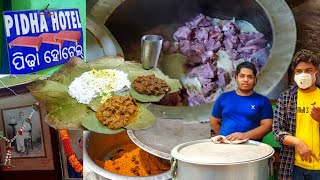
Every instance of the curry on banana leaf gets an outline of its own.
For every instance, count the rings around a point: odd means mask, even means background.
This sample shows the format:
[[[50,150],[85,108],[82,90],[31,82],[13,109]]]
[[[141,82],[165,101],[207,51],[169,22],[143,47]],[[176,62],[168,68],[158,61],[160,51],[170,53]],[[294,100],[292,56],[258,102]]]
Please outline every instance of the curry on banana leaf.
[[[139,112],[135,121],[126,127],[116,130],[112,130],[101,124],[94,115],[97,108],[105,95],[99,94],[101,95],[94,99],[88,105],[77,102],[77,100],[71,97],[68,93],[68,88],[75,78],[88,71],[95,69],[114,69],[121,70],[120,66],[123,67],[124,61],[121,57],[114,58],[110,58],[101,59],[95,62],[85,63],[80,58],[73,58],[58,71],[53,74],[48,80],[39,80],[29,85],[28,87],[34,97],[46,106],[49,112],[46,118],[46,122],[52,127],[56,128],[79,129],[83,129],[84,127],[92,131],[109,134],[117,133],[126,129],[131,129],[136,130],[151,127],[155,121],[154,115],[144,107],[144,105],[139,106]],[[129,94],[128,90],[123,92],[116,92],[113,94]],[[130,72],[138,68],[133,67]]]

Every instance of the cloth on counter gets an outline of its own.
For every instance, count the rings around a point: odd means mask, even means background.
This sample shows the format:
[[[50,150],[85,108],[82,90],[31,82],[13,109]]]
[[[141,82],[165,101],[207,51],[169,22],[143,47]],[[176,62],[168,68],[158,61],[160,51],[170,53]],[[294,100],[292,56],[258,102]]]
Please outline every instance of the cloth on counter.
[[[219,144],[219,143],[234,144],[240,144],[248,141],[250,139],[248,138],[241,140],[235,140],[231,141],[226,138],[226,136],[220,135],[216,135],[218,136],[211,137],[211,139],[213,142],[214,143]]]

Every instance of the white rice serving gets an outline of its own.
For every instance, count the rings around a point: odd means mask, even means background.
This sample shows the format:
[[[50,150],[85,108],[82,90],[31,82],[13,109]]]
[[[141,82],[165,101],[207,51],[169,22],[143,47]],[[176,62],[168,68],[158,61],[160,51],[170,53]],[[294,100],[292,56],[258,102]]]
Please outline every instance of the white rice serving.
[[[84,73],[80,76],[76,78],[71,84],[68,91],[69,95],[74,98],[80,103],[85,104],[89,104],[91,100],[99,95],[107,95],[111,93],[111,92],[115,92],[120,90],[126,87],[129,88],[131,83],[128,79],[127,74],[122,71],[117,70],[113,69],[106,69],[104,70],[92,70]]]

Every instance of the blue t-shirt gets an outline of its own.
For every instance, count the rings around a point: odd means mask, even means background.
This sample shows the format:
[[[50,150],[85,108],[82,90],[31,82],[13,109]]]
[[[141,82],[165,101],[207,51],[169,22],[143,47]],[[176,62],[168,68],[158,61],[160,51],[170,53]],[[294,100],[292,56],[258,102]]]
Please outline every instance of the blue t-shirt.
[[[220,95],[214,105],[212,112],[212,116],[222,120],[221,122],[220,135],[226,136],[235,132],[246,132],[250,130],[254,129],[260,125],[260,121],[264,119],[273,119],[273,112],[272,107],[268,98],[259,94],[254,92],[251,96],[241,96],[236,93],[236,91],[227,92]]]

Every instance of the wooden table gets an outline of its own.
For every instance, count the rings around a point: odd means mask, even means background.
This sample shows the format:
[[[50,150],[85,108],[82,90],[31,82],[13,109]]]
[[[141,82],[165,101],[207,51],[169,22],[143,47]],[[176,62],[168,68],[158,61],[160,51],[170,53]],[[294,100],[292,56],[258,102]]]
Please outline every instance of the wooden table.
[[[60,41],[58,40],[64,41],[64,40],[76,42],[74,43],[77,45],[81,35],[80,31],[79,31],[64,30],[60,31],[56,36],[55,34],[55,41]]]
[[[58,33],[42,33],[39,37],[43,38],[42,39],[42,42],[45,43],[50,44],[54,44],[58,45],[60,49],[61,49],[63,42],[64,41],[60,39],[56,40],[55,37]]]
[[[42,41],[41,37],[27,36],[20,36],[18,37],[9,43],[9,47],[11,48],[15,46],[29,47],[36,48],[37,53],[38,52],[41,45]]]

